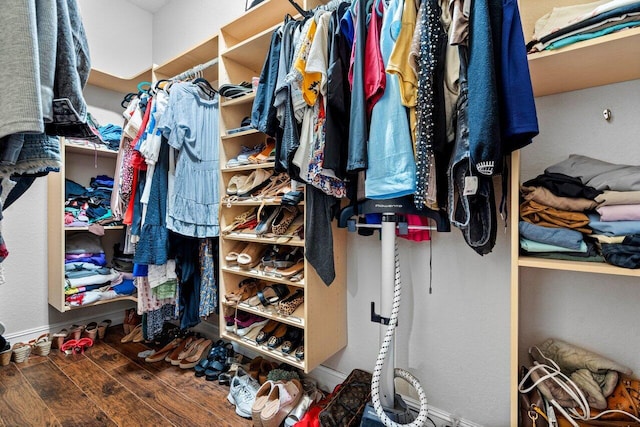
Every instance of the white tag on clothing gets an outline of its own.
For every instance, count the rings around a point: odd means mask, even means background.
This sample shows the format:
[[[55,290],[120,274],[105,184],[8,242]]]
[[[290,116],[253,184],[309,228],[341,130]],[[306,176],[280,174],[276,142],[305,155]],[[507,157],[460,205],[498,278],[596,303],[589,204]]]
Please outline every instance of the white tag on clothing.
[[[477,193],[478,185],[478,178],[475,176],[466,176],[465,179],[465,183],[463,191],[463,195],[467,196],[468,195],[474,195]]]

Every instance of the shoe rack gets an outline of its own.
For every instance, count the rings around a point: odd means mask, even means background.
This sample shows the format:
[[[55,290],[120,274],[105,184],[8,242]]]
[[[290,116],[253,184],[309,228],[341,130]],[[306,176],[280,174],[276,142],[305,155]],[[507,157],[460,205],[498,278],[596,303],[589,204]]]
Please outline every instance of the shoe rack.
[[[532,325],[524,321],[531,302],[522,299],[526,292],[525,287],[539,288],[547,274],[560,279],[568,277],[566,271],[577,277],[584,277],[585,282],[591,281],[590,274],[602,275],[607,285],[623,281],[623,277],[640,277],[640,271],[601,263],[553,260],[520,255],[518,226],[519,196],[520,183],[541,173],[545,167],[554,163],[536,164],[536,155],[530,150],[544,150],[545,155],[559,161],[563,160],[575,150],[586,155],[582,140],[578,146],[562,143],[552,137],[554,129],[542,128],[531,146],[513,153],[511,157],[510,179],[511,207],[511,323],[510,400],[511,425],[518,425],[518,368],[527,357],[526,350],[533,342],[524,342],[527,334],[531,334]],[[570,45],[561,49],[530,54],[528,60],[534,94],[538,97],[640,79],[640,29],[634,28]],[[536,20],[554,8],[582,3],[574,0],[519,0],[519,5],[526,42],[531,39]],[[619,163],[629,164],[630,148],[607,144],[605,150],[618,150]],[[571,310],[571,304],[577,304],[574,300],[568,301],[558,298],[567,310],[563,310],[563,319],[569,319],[577,313]],[[604,330],[619,329],[614,319],[613,324],[597,325]],[[611,319],[615,318],[615,311],[622,311],[618,306],[611,314]],[[558,331],[551,330],[547,336],[554,336]],[[564,108],[572,109],[571,103],[565,103]],[[600,105],[593,105],[594,110],[602,110]],[[578,125],[574,131],[578,134],[582,131]],[[536,323],[535,328],[541,329],[541,325]],[[549,316],[553,313],[545,313],[543,317]],[[564,287],[570,284],[558,283]],[[520,307],[524,308],[521,317]],[[614,68],[609,64],[618,64]]]
[[[100,175],[107,175],[113,178],[116,168],[117,152],[95,147],[89,142],[85,145],[77,145],[68,143],[61,137],[61,145],[62,165],[59,173],[50,173],[47,178],[48,194],[48,303],[59,311],[64,312],[74,309],[126,300],[137,301],[136,296],[125,296],[81,306],[73,307],[65,303],[65,240],[74,233],[82,231],[87,231],[88,227],[66,227],[64,220],[65,196],[65,179],[70,179],[85,187],[89,185],[91,178]],[[124,231],[124,226],[120,225],[104,226],[105,234],[100,239],[108,261],[112,260],[114,244],[121,241]]]
[[[252,268],[242,268],[232,263],[226,264],[226,257],[239,247],[246,246],[259,244],[275,247],[284,252],[297,248],[302,249],[313,243],[298,237],[284,238],[268,233],[266,237],[247,230],[243,232],[221,233],[220,242],[220,333],[222,338],[235,342],[255,352],[296,367],[308,372],[341,349],[346,346],[346,261],[344,251],[346,244],[345,230],[333,227],[336,278],[330,286],[326,286],[309,263],[305,259],[302,275],[290,276],[265,271],[259,264]],[[281,24],[286,14],[295,14],[295,10],[287,0],[266,0],[233,22],[221,27],[219,35],[219,84],[239,84],[260,76],[274,30]],[[253,147],[266,141],[267,136],[255,129],[229,134],[227,130],[239,128],[244,117],[250,116],[255,94],[250,93],[234,99],[221,98],[220,107],[221,150],[220,157],[221,172],[220,194],[225,195],[230,180],[239,174],[248,175],[259,169],[272,173],[274,165],[272,161],[228,167],[226,162],[237,157],[242,146]],[[284,284],[292,295],[302,289],[305,301],[288,316],[279,314],[276,305],[250,305],[246,299],[235,304],[226,301],[225,294],[240,293],[240,284],[253,277],[264,285]],[[285,327],[273,328],[274,320],[294,332],[296,328],[304,332],[304,343],[299,352],[284,353],[281,346],[269,347],[266,340],[259,345],[256,339],[262,327],[256,327],[246,334],[233,327],[228,331],[224,312],[240,318],[255,314],[270,322],[270,328],[283,331]],[[270,198],[223,199],[220,206],[220,225],[222,231],[234,222],[235,218],[253,208],[269,212],[281,205],[278,197]],[[301,6],[308,10],[318,5],[318,1],[306,0]],[[308,219],[304,201],[297,205],[304,218]]]

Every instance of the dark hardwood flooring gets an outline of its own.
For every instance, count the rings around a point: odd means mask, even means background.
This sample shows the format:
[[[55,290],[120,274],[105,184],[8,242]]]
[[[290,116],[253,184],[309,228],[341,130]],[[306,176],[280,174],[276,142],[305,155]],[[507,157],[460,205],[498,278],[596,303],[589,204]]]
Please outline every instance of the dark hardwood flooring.
[[[137,357],[138,353],[149,348],[141,343],[119,343],[124,331],[120,325],[108,329],[105,341],[98,341],[82,355],[66,355],[55,349],[46,357],[32,355],[27,362],[0,367],[0,427],[33,426],[187,426],[248,427],[252,425],[250,420],[244,419],[235,414],[235,408],[226,398],[228,387],[196,377],[192,369],[184,370],[165,362],[147,363]]]

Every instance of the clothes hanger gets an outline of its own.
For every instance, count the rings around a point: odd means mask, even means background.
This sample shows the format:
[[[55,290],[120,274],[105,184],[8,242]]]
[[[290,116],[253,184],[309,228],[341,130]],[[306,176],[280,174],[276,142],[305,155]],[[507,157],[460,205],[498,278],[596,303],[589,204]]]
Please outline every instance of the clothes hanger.
[[[137,93],[133,93],[131,92],[126,94],[120,104],[122,108],[126,109],[128,104],[129,104],[134,97],[137,96]]]
[[[203,77],[197,77],[196,79],[192,81],[192,84],[198,85],[209,97],[213,98],[218,92],[217,90],[213,88],[209,81],[207,80]]]

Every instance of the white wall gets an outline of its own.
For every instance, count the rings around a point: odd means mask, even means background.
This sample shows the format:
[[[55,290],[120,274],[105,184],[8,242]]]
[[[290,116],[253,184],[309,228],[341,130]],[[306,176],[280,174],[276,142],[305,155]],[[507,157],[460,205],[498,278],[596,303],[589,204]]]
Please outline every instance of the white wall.
[[[151,68],[152,60],[152,14],[124,0],[97,1],[93,0],[78,0],[90,49],[92,67],[108,73],[127,78],[131,77]]]
[[[199,43],[209,38],[217,33],[220,27],[240,16],[244,11],[244,0],[173,0],[153,15],[153,63],[160,65],[164,63]]]
[[[555,337],[595,351],[632,368],[636,375],[640,374],[640,341],[628,335],[628,331],[640,322],[638,307],[640,300],[640,286],[637,278],[569,272],[558,272],[533,269],[522,269],[520,304],[521,326],[520,344],[522,361],[526,361],[525,350],[549,337]],[[542,132],[534,144],[523,151],[523,179],[532,178],[543,172],[545,167],[567,158],[569,154],[580,154],[615,163],[640,165],[640,150],[638,138],[640,134],[640,79],[603,87],[540,98],[537,103]],[[602,111],[607,108],[612,111],[612,119],[609,123],[603,119]]]

